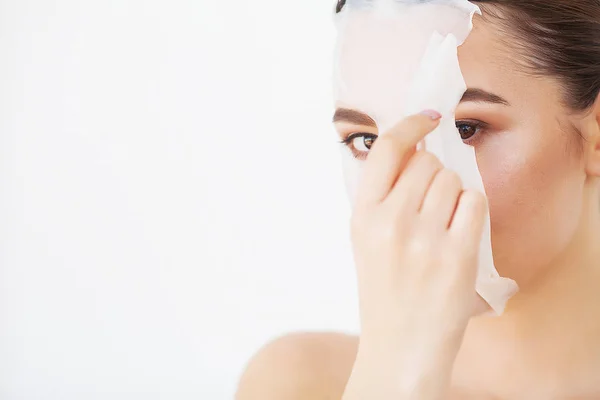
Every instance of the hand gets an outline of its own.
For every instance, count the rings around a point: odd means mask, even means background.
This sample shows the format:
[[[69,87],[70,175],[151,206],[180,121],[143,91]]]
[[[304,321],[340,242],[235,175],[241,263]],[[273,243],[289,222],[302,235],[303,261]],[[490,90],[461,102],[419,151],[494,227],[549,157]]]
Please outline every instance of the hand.
[[[351,238],[358,279],[361,328],[359,351],[344,399],[375,398],[379,399],[398,398],[404,395],[421,399],[436,398],[443,394],[450,378],[452,367],[468,322],[478,303],[475,287],[479,246],[487,210],[487,200],[481,192],[464,190],[458,174],[445,168],[434,155],[425,151],[416,151],[416,144],[439,124],[439,114],[430,111],[406,119],[378,138],[365,162],[351,220]]]

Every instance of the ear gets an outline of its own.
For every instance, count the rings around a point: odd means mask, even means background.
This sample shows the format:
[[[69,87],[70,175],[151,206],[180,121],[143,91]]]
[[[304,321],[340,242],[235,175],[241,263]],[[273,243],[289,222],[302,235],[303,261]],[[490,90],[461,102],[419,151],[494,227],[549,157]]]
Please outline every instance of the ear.
[[[582,126],[582,133],[585,139],[584,144],[585,162],[586,172],[588,176],[600,177],[600,93],[592,107],[590,114],[585,117]]]

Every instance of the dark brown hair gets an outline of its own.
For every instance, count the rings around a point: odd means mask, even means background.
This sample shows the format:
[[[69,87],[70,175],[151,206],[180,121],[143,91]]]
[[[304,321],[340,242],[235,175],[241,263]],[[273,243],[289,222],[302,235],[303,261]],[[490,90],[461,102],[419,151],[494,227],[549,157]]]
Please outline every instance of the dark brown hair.
[[[565,106],[577,111],[583,111],[593,105],[600,91],[600,0],[471,0],[482,9],[484,18],[499,24],[512,48],[516,49],[518,56],[514,58],[520,62],[527,72],[537,76],[549,76],[557,78],[563,88]],[[336,7],[336,12],[340,12],[346,0],[339,0]]]

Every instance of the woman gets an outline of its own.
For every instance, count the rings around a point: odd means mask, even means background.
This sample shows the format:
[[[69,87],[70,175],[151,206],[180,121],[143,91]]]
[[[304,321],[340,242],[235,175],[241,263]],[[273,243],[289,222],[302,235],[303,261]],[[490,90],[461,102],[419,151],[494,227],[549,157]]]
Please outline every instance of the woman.
[[[331,333],[290,335],[267,345],[252,359],[239,384],[238,400],[301,399],[600,399],[600,99],[600,0],[483,0],[474,2],[483,10],[483,16],[474,15],[474,29],[459,50],[459,61],[469,92],[456,110],[457,127],[464,141],[474,147],[488,198],[495,265],[502,276],[514,279],[521,287],[500,318],[474,317],[475,299],[476,250],[486,209],[485,198],[480,194],[463,190],[459,179],[428,152],[415,152],[415,145],[438,124],[439,115],[433,109],[405,119],[377,142],[378,128],[357,119],[336,118],[336,128],[350,151],[364,162],[364,175],[352,217],[352,243],[358,274],[361,321],[361,338]]]

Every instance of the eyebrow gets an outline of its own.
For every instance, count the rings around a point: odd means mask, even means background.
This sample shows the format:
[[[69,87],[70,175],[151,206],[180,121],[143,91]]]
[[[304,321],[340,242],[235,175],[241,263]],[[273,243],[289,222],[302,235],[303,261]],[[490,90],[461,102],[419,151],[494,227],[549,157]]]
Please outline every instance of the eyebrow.
[[[370,127],[377,128],[376,122],[368,115],[362,112],[356,110],[345,108],[337,108],[333,117],[333,123],[341,122]],[[480,102],[504,105],[505,106],[510,106],[510,103],[505,99],[500,96],[484,90],[476,88],[466,89],[466,91],[459,102]]]
[[[376,122],[372,118],[366,114],[352,109],[342,108],[338,108],[335,112],[333,119],[334,123],[340,122],[344,122],[356,125],[360,125],[365,126],[376,128],[377,126]]]
[[[507,100],[497,95],[478,88],[470,88],[464,93],[460,102],[481,102],[497,104],[508,106],[511,104]]]

